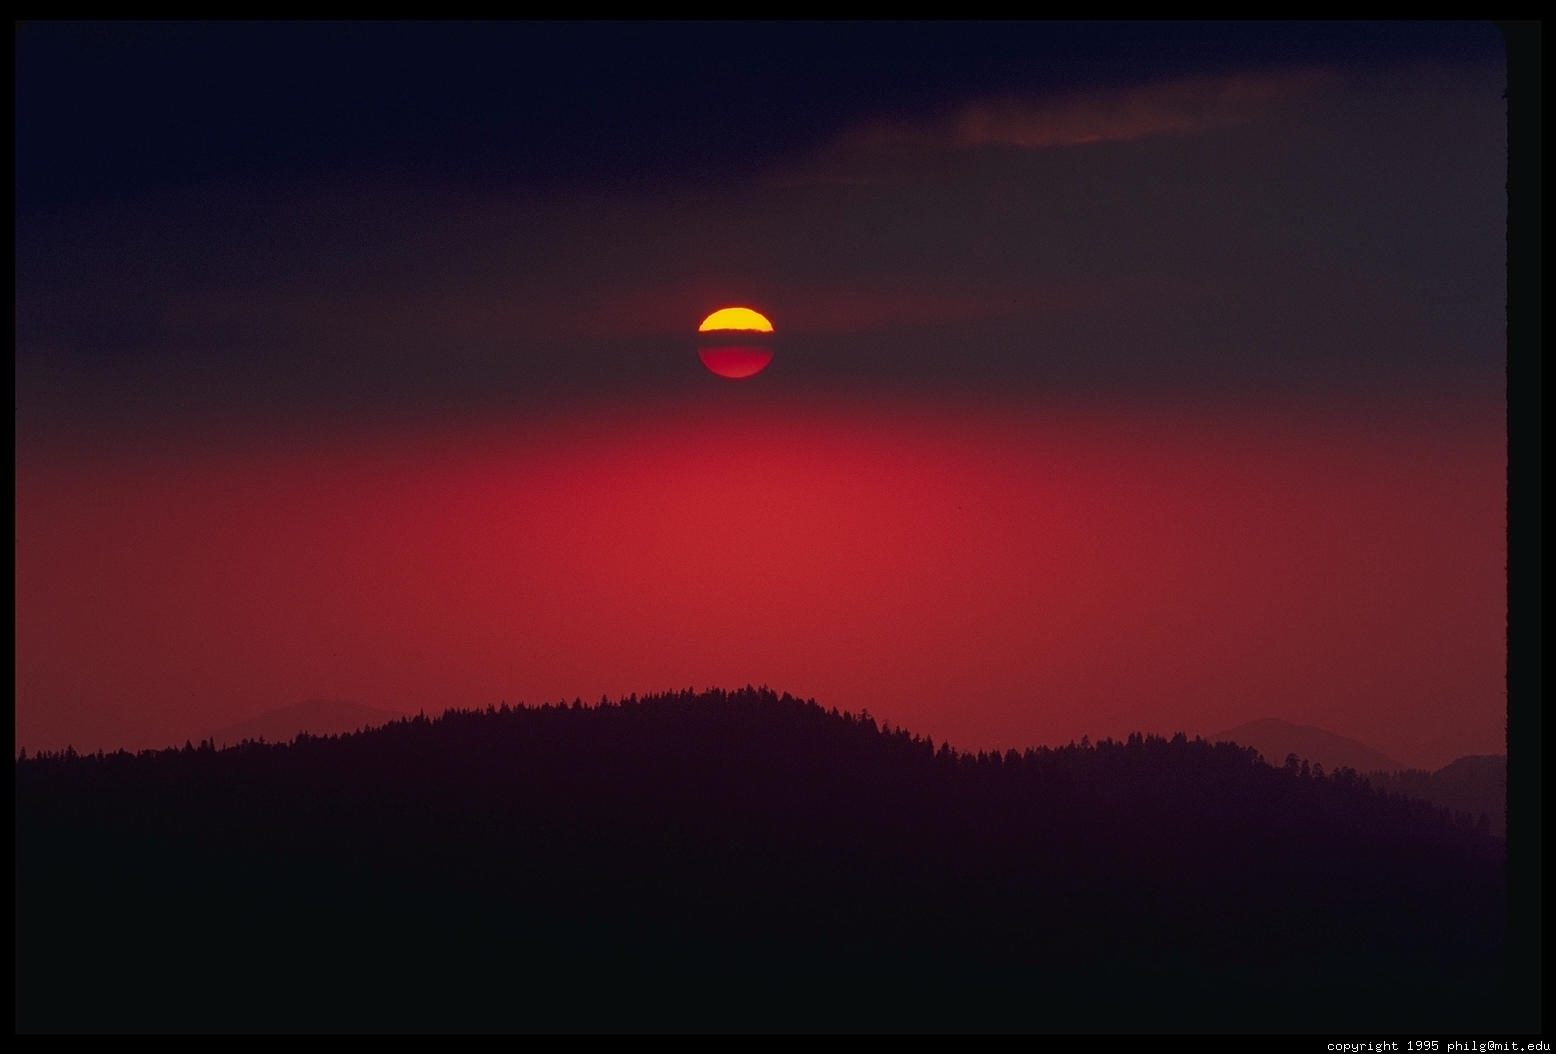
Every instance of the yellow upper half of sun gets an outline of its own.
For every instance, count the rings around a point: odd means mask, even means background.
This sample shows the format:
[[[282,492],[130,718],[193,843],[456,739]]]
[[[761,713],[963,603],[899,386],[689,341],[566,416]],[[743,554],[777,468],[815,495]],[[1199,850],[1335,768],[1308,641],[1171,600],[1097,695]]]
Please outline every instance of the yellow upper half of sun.
[[[718,330],[749,330],[769,333],[773,331],[773,326],[767,318],[758,312],[746,307],[726,307],[718,310],[707,316],[699,326],[699,332]]]

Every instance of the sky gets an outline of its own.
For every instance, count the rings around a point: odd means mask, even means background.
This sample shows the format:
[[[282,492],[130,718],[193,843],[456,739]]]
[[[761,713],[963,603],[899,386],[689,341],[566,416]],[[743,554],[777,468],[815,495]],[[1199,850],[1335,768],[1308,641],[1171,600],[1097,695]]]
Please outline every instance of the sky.
[[[976,750],[1148,732],[1210,734],[1263,716],[1322,726],[1422,768],[1506,748],[1507,55],[1498,29],[1479,23],[26,23],[16,30],[16,741],[31,750],[161,747],[311,697],[410,711],[761,683]],[[697,323],[728,305],[749,305],[773,320],[772,365],[745,381],[712,376],[697,359]]]

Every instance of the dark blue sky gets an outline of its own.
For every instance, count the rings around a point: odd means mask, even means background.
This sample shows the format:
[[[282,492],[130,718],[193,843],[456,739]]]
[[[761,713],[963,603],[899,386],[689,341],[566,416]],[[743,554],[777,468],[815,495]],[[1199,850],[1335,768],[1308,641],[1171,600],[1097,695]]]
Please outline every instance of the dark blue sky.
[[[1362,71],[1404,62],[1497,63],[1501,36],[1487,23],[237,23],[26,23],[17,28],[17,201],[20,210],[130,197],[207,183],[394,172],[416,178],[491,186],[621,184],[648,176],[684,177],[714,163],[743,171],[824,140],[852,121],[892,113],[907,116],[967,96],[1108,88],[1186,75],[1223,74],[1252,68],[1322,66]]]

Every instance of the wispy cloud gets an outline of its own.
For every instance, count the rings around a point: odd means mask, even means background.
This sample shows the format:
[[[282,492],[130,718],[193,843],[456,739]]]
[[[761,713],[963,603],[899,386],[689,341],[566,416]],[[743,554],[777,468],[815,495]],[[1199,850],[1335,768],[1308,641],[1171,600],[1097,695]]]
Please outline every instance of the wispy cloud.
[[[1304,68],[1182,77],[1139,84],[1040,94],[1014,94],[968,98],[915,114],[875,117],[850,125],[810,155],[769,175],[765,182],[769,187],[873,187],[954,157],[973,156],[990,148],[1025,151],[1052,150],[1198,134],[1218,129],[1255,124],[1284,108],[1323,96],[1354,77],[1324,68]]]
[[[858,125],[845,132],[836,145],[844,152],[867,152],[892,148],[964,149],[995,145],[1039,149],[1138,139],[1163,134],[1184,134],[1249,122],[1271,105],[1311,93],[1335,81],[1338,75],[1318,69],[1186,77],[1131,87],[1078,91],[1042,98],[1013,96],[973,99],[930,116],[903,120],[880,120]]]

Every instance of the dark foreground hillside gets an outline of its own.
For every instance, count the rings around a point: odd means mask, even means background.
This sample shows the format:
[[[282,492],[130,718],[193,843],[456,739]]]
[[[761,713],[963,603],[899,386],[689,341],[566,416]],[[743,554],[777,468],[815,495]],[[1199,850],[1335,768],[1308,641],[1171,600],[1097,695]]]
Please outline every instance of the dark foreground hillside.
[[[897,731],[762,690],[635,698],[619,704],[453,713],[344,737],[271,745],[19,761],[17,771],[17,1030],[413,1030],[1338,1031],[1491,1031],[1501,1019],[1504,866],[1500,844],[1426,804],[1378,794],[1347,772],[1324,777],[1267,767],[1242,747],[1154,737],[998,755],[960,755]]]

